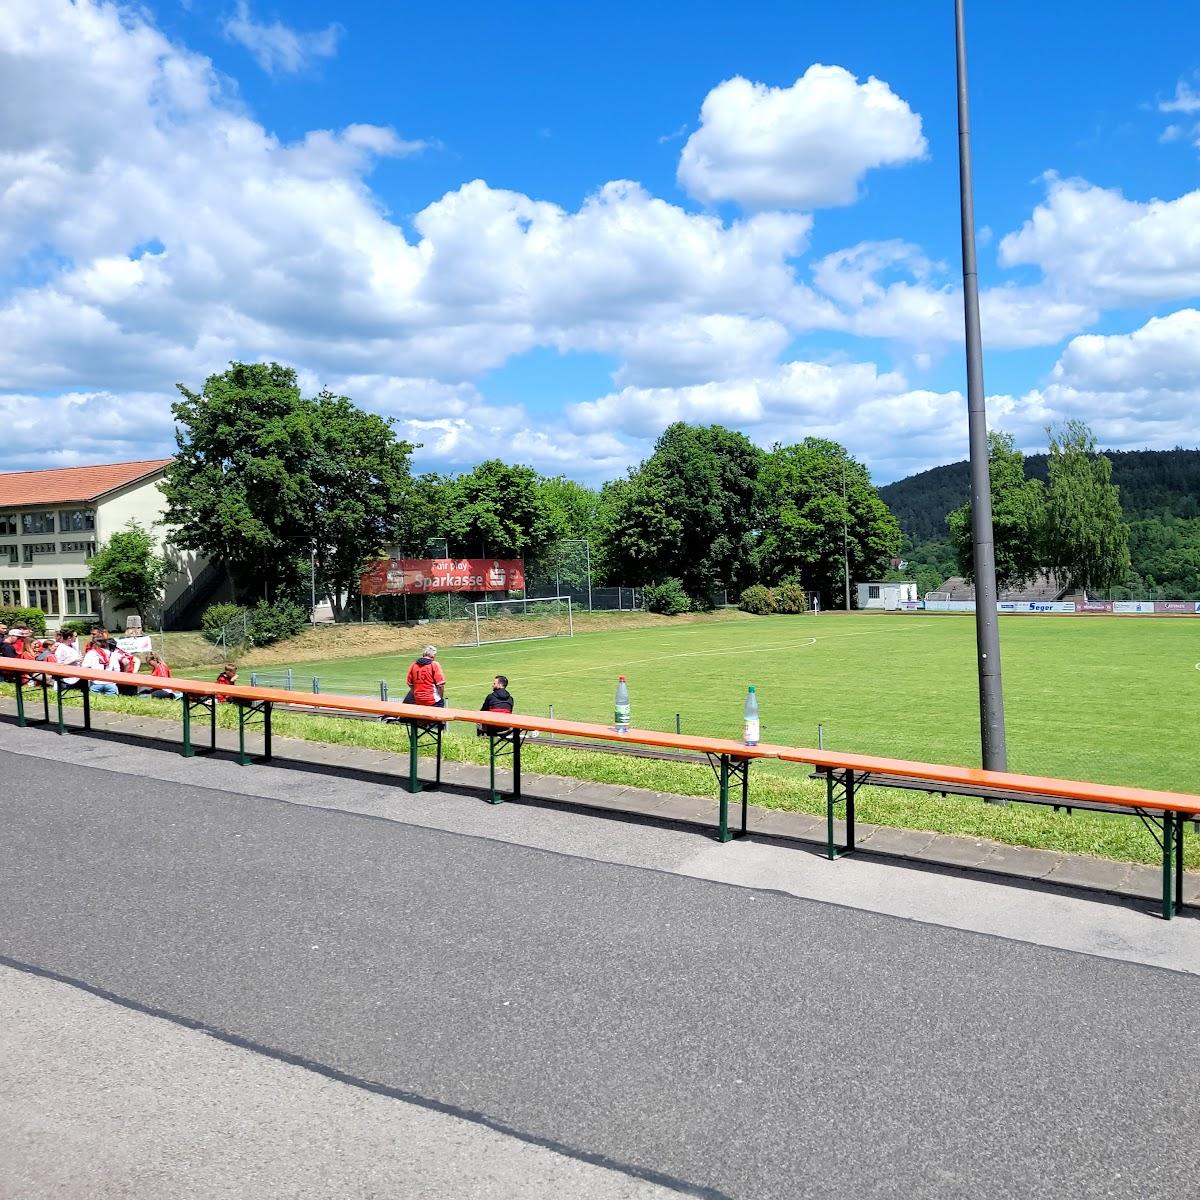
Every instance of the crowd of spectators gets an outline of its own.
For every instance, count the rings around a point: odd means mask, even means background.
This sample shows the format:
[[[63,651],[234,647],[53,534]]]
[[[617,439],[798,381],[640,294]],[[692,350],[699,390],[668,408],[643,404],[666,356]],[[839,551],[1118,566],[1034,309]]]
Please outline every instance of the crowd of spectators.
[[[125,675],[139,675],[143,666],[140,656],[125,649],[102,626],[93,628],[84,648],[80,649],[80,637],[71,629],[61,629],[52,637],[36,637],[29,628],[20,626],[11,627],[0,621],[0,657],[20,659],[32,662],[54,662],[63,667],[80,666],[89,670]],[[149,696],[154,698],[177,699],[182,695],[164,683],[171,675],[168,665],[159,654],[148,653],[145,665],[150,668],[149,678],[155,681],[144,685],[126,681],[89,680],[87,686],[92,694]],[[83,684],[79,676],[56,676],[52,681],[61,689],[81,688]],[[44,677],[32,671],[19,677],[20,687],[40,687]]]

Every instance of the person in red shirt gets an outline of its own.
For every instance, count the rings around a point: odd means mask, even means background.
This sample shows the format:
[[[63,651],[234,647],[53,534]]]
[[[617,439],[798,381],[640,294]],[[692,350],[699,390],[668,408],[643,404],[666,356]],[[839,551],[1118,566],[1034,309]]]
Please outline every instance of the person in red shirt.
[[[171,677],[171,672],[168,665],[158,654],[152,653],[148,656],[147,663],[151,668],[151,676],[157,680],[167,679]],[[169,688],[159,682],[151,689],[139,689],[142,694],[148,694],[153,698],[178,699],[182,697],[182,693]]]
[[[406,680],[409,690],[403,703],[440,707],[446,707],[445,677],[440,664],[436,663],[437,647],[429,645],[424,648],[423,654],[410,666]]]
[[[228,684],[232,685],[237,683],[237,668],[235,664],[227,663],[215,681],[219,684]],[[228,702],[228,696],[218,694],[215,699],[219,702],[224,703]]]

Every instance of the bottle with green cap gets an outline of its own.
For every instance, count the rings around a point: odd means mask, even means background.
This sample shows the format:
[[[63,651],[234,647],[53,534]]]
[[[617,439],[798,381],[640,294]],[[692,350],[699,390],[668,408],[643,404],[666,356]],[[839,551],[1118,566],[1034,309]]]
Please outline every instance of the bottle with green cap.
[[[760,727],[758,701],[755,686],[750,684],[744,706],[743,743],[748,746],[754,746],[758,744],[760,736]]]

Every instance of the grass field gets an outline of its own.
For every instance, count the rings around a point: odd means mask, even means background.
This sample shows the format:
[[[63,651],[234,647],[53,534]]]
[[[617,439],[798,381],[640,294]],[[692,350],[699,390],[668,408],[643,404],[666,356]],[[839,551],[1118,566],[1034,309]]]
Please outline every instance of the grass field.
[[[685,732],[738,737],[746,685],[756,684],[762,710],[763,741],[814,746],[819,722],[824,724],[826,746],[933,761],[978,765],[978,710],[973,619],[967,615],[830,614],[813,616],[754,618],[730,614],[725,620],[663,628],[616,630],[564,638],[439,650],[453,706],[477,707],[496,672],[507,674],[520,711],[586,720],[611,720],[615,678],[623,672],[629,681],[635,725],[670,730],[680,712]],[[1015,770],[1187,791],[1199,788],[1196,720],[1200,713],[1200,622],[1170,619],[1010,617],[1001,624],[1010,767]],[[320,676],[322,691],[372,691],[386,678],[393,699],[402,698],[410,654],[290,664],[298,677]]]
[[[687,733],[739,736],[745,685],[755,683],[761,697],[763,740],[812,746],[821,722],[827,747],[967,765],[979,764],[974,625],[970,616],[865,614],[756,618],[728,611],[697,622],[599,630],[559,639],[440,649],[452,706],[477,707],[496,672],[508,675],[519,711],[610,722],[616,676],[624,672],[630,684],[634,725],[670,730],[678,712]],[[1013,617],[1001,621],[1010,767],[1014,770],[1191,792],[1200,791],[1196,725],[1200,712],[1200,623],[1182,619]],[[858,812],[868,822],[972,835],[998,841],[1152,863],[1160,853],[1147,832],[1132,819],[1077,812],[1073,817],[1034,805],[993,806],[974,800],[868,788],[860,794]],[[524,754],[527,769],[676,793],[712,796],[714,783],[707,767],[542,746],[530,742]],[[291,665],[298,683],[319,675],[323,692],[373,693],[386,678],[392,699],[402,699],[411,652],[270,665],[273,674]],[[396,727],[279,711],[274,719],[277,733],[325,742],[401,750],[404,736]],[[825,789],[801,768],[762,762],[751,773],[753,804],[823,813]],[[178,706],[146,699],[94,697],[96,707],[178,719]],[[449,760],[485,762],[486,743],[456,725],[445,742]],[[1186,865],[1200,868],[1200,837],[1187,841]],[[231,705],[219,710],[223,726],[236,724]]]

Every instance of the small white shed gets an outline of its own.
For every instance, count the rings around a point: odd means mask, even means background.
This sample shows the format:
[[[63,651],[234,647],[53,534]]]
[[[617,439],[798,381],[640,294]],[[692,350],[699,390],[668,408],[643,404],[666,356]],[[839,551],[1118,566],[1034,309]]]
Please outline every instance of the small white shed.
[[[862,609],[876,609],[895,610],[905,606],[909,602],[917,602],[917,583],[910,581],[897,581],[887,582],[857,582],[857,608]]]

